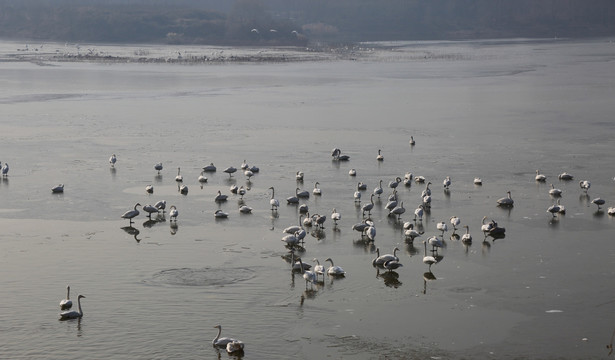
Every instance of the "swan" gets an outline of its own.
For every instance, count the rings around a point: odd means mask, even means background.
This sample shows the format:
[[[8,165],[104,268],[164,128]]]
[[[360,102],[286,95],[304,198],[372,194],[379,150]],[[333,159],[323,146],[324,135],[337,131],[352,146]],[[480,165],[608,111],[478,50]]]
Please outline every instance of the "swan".
[[[112,154],[110,158],[109,157],[109,162],[113,168],[117,160],[117,158],[115,154]]]
[[[154,192],[154,188],[153,185],[149,184],[150,185],[147,185],[145,189],[146,193],[151,194]]]
[[[158,208],[157,208],[154,206],[149,204],[145,204],[147,205],[143,206],[143,210],[148,213],[148,216],[151,221],[151,217],[152,213],[158,213]]]
[[[409,139],[409,143],[412,147],[413,146],[415,145],[415,141],[412,135],[410,141]]]
[[[475,177],[473,183],[476,185],[482,185],[482,179],[478,177]]]
[[[176,178],[175,176],[175,181],[180,182],[184,181],[183,180],[183,178],[181,174],[180,173],[180,167],[178,167],[178,172]]]
[[[358,185],[357,186],[358,190],[367,190],[367,184],[362,182],[358,182]]]
[[[244,175],[246,176],[248,181],[250,181],[251,178],[254,174],[255,173],[251,170],[248,169],[244,171]]]
[[[405,186],[411,186],[411,183],[413,178],[413,174],[409,172],[408,172],[404,175],[404,179],[403,181]]]
[[[301,204],[299,207],[299,212],[300,214],[304,214],[308,213],[309,209],[308,205],[306,204]]]
[[[354,203],[359,202],[360,205],[360,203],[362,194],[361,193],[359,190],[358,186],[357,184],[357,189],[354,193]]]
[[[561,214],[565,214],[566,212],[565,206],[560,204],[560,199],[557,199],[557,206],[559,206],[559,213]]]
[[[319,228],[324,229],[324,223],[326,220],[326,216],[322,216],[318,214],[313,214],[312,217],[318,226]]]
[[[72,306],[72,300],[70,300],[70,286],[67,286],[67,292],[66,299],[61,300],[60,303],[60,309],[63,310],[67,310],[71,308]]]
[[[486,237],[488,233],[492,230],[494,226],[493,222],[485,223],[485,221],[487,218],[487,216],[484,216],[482,220],[481,231],[483,231],[485,233],[485,237]]]
[[[423,263],[429,265],[429,269],[431,272],[431,266],[436,263],[437,263],[437,261],[435,257],[431,255],[427,255],[427,242],[425,241],[423,241],[424,247],[425,248],[424,252]]]
[[[437,222],[436,226],[439,231],[442,231],[442,237],[444,234],[444,232],[448,231],[448,229],[447,224],[443,221],[438,223]]]
[[[170,208],[169,214],[170,218],[170,221],[177,221],[178,214],[178,210],[177,210],[176,206],[172,205]]]
[[[472,237],[469,230],[469,226],[467,225],[462,226],[466,229],[466,233],[462,235],[461,240],[463,243],[468,244],[472,242]]]
[[[246,205],[242,205],[239,209],[239,212],[242,213],[246,214],[251,213],[253,209],[250,207]]]
[[[445,176],[447,177],[443,180],[443,185],[445,189],[449,189],[449,187],[451,184],[451,180],[449,176]]]
[[[223,172],[227,173],[229,174],[229,178],[233,176],[231,175],[237,171],[237,169],[235,167],[231,166],[223,170]]]
[[[298,188],[296,188],[295,195],[290,197],[286,198],[287,204],[295,204],[299,203],[298,193],[300,189]]]
[[[372,264],[376,266],[381,266],[386,262],[391,260],[398,261],[400,259],[396,256],[396,252],[400,250],[396,246],[393,251],[393,254],[389,254],[379,255],[379,248],[376,249],[377,253],[377,258],[373,259]]]
[[[219,209],[215,211],[214,216],[216,218],[227,218],[229,214]]]
[[[121,215],[121,218],[129,219],[130,224],[132,224],[132,219],[137,216],[139,215],[139,210],[137,210],[137,207],[142,205],[140,203],[136,203],[133,210],[129,210],[125,212],[125,213]]]
[[[243,199],[243,197],[246,193],[246,189],[245,189],[242,184],[242,186],[240,186],[238,190],[237,191],[237,192],[240,196],[241,199]]]
[[[321,195],[321,189],[317,186],[319,186],[319,182],[316,182],[314,185],[313,194],[316,195]]]
[[[570,174],[566,172],[564,172],[557,177],[561,180],[567,181],[572,180],[573,180],[573,175]]]
[[[311,288],[315,282],[316,284],[317,282],[317,275],[314,271],[306,270],[303,266],[301,259],[299,259],[299,262],[302,268],[302,275],[306,282],[306,288],[307,290],[307,285],[309,281]]]
[[[252,171],[252,173],[258,173],[260,171],[259,167],[255,166],[251,166],[248,170]]]
[[[560,189],[554,188],[554,185],[552,184],[550,184],[551,188],[549,191],[549,194],[555,197],[558,197],[562,195],[562,190]]]
[[[78,300],[78,311],[73,310],[69,310],[61,312],[60,315],[60,320],[65,320],[77,318],[81,318],[83,315],[83,313],[81,305],[80,300],[86,296],[82,295],[78,295],[77,302]]]
[[[415,183],[425,183],[426,178],[423,176],[415,176]]]
[[[297,236],[296,235],[295,236],[296,232],[293,234],[289,234],[285,236],[280,240],[284,242],[285,242],[287,246],[292,247],[293,247],[299,244],[299,240]]]
[[[334,222],[335,226],[337,226],[337,223],[340,219],[341,221],[341,214],[334,208],[333,208],[331,216],[331,218]]]
[[[179,192],[184,195],[188,194],[188,186],[184,184],[183,183],[180,187],[179,185]]]
[[[58,184],[51,189],[52,193],[63,193],[64,191],[64,184]]]
[[[369,217],[370,215],[371,217],[371,210],[373,209],[374,205],[373,199],[374,195],[375,194],[371,194],[370,197],[370,203],[362,205],[362,213],[363,217],[365,216],[365,212],[367,212]]]
[[[396,269],[403,266],[402,264],[395,260],[387,260],[382,266],[390,272],[391,272]]]
[[[357,174],[355,169],[353,168],[352,167],[349,171],[349,176],[356,176],[356,174]]]
[[[389,215],[396,215],[398,220],[399,220],[401,219],[401,215],[405,213],[405,209],[403,205],[403,200],[400,205],[401,206],[397,206],[390,211]]]
[[[223,202],[227,200],[228,196],[224,194],[223,193],[222,195],[220,190],[218,190],[217,194],[214,200],[216,201],[214,202]]]
[[[389,182],[388,186],[393,189],[397,188],[399,184],[402,181],[400,177],[396,177],[393,181]]]
[[[497,200],[497,202],[498,206],[505,207],[511,207],[514,205],[514,201],[511,196],[511,192],[509,191],[507,191],[507,197],[501,198]]]
[[[450,222],[453,227],[454,232],[455,231],[457,230],[457,226],[460,225],[460,218],[456,216],[452,216],[450,219]]]
[[[210,163],[210,165],[208,165],[202,168],[203,171],[208,172],[215,172],[216,170],[216,168],[213,163]]]
[[[375,226],[371,225],[365,229],[365,233],[369,240],[373,242],[375,240],[376,234],[376,230]]]
[[[295,258],[293,249],[292,251],[291,249],[291,271],[298,271],[302,272],[305,270],[309,270],[312,266],[309,264],[303,263],[300,258]]]
[[[397,206],[398,203],[397,202],[396,190],[394,190],[392,194],[389,196],[388,201],[385,206],[386,209],[390,211]]]
[[[432,247],[432,252],[437,252],[437,248],[441,248],[444,247],[444,243],[442,239],[441,239],[436,236],[430,236],[427,241]]]
[[[296,232],[301,230],[303,228],[299,225],[294,225],[286,228],[281,232],[284,233],[289,234],[293,234]]]
[[[417,217],[419,221],[422,221],[422,219],[424,212],[424,205],[420,204],[414,212],[415,216],[414,221],[418,220],[417,219]]]
[[[404,235],[412,241],[417,237],[421,237],[421,233],[414,229],[414,225],[411,223],[410,222],[407,230],[405,230]]]
[[[301,190],[297,188],[296,192],[296,196],[299,198],[309,198],[310,194],[309,191],[305,190],[298,191]]]
[[[273,185],[272,187],[268,188],[272,190],[272,193],[270,201],[271,209],[272,211],[277,210],[279,206],[279,202],[278,200],[274,198],[275,191]]]
[[[229,191],[234,194],[237,194],[239,187],[235,184],[234,184],[230,186]]]
[[[6,163],[2,166],[1,173],[2,171],[2,176],[4,177],[8,176],[9,166],[9,165],[10,164]]]
[[[558,214],[560,210],[560,206],[558,204],[554,204],[550,206],[549,206],[547,210],[547,212],[551,213],[553,217],[555,217],[557,213]]]
[[[300,171],[297,171],[296,174],[296,180],[299,181],[303,181],[304,177],[304,172]]]
[[[236,341],[229,342],[226,346],[226,349],[227,353],[231,354],[243,352],[244,347],[244,343],[238,340],[234,340]]]
[[[324,280],[324,276],[325,270],[324,265],[321,265],[318,260],[318,259],[315,258],[312,260],[318,264],[313,267],[313,271],[316,275],[318,279],[318,275],[322,275],[323,277],[323,282]]]
[[[163,167],[162,163],[158,163],[154,165],[154,169],[158,171],[158,174],[160,174],[160,172],[163,168]]]
[[[166,209],[166,200],[161,200],[157,202],[153,205],[159,210],[162,210],[164,214],[164,210]]]
[[[539,170],[536,170],[536,173],[535,180],[539,182],[545,182],[546,180],[546,176],[542,174],[540,174]]]
[[[310,217],[309,212],[308,212],[306,217],[304,218],[302,224],[304,225],[302,226],[311,227],[312,225],[312,221],[313,223],[312,217]]]
[[[245,170],[249,168],[249,166],[244,158],[243,162],[240,167],[243,170]]]
[[[224,337],[220,338],[221,333],[222,329],[221,325],[217,325],[213,327],[218,329],[218,331],[217,335],[212,341],[212,345],[215,347],[225,347],[230,343],[234,342],[238,342],[240,341],[232,338]]]
[[[347,155],[341,155],[341,150],[338,148],[334,148],[332,152],[333,160],[344,161],[350,160],[348,159],[351,158]]]
[[[607,210],[607,214],[613,216],[615,215],[615,207],[609,207]]]
[[[431,196],[431,188],[430,190],[429,185],[431,185],[431,182],[427,182],[425,189],[422,191],[421,196],[423,199],[426,196]]]
[[[340,277],[345,275],[345,271],[339,266],[334,265],[334,264],[331,258],[330,257],[325,260],[325,261],[329,261],[331,264],[331,266],[327,268],[327,274],[331,276],[336,276]]]
[[[205,171],[201,171],[201,172],[198,178],[198,182],[203,183],[208,181],[208,178],[204,175]]]
[[[599,197],[592,200],[592,203],[597,205],[597,209],[600,210],[600,206],[605,204],[605,200]]]
[[[377,158],[375,158],[379,161],[383,161],[384,158],[382,154],[381,155],[381,151],[379,148]]]
[[[583,180],[579,182],[580,187],[586,192],[588,191],[591,186],[591,184],[590,182],[586,180]]]
[[[378,196],[379,199],[380,197],[380,196],[383,192],[382,184],[382,180],[380,180],[379,183],[378,187],[377,187],[373,190],[373,194]]]

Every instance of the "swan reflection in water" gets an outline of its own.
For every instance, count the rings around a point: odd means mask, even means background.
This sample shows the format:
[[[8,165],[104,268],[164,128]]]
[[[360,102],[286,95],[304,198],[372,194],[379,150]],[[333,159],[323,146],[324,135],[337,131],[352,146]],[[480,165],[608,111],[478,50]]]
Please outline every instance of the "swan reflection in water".
[[[138,243],[142,240],[137,237],[140,233],[140,232],[138,229],[131,226],[125,226],[120,228],[123,230],[128,234],[133,236],[137,243]]]
[[[424,283],[423,294],[426,294],[427,288],[427,282],[429,281],[433,281],[437,279],[433,273],[434,272],[428,271],[423,274]]]
[[[398,288],[403,284],[397,279],[399,278],[399,274],[395,271],[391,270],[391,271],[387,270],[382,273],[380,273],[380,268],[376,267],[377,271],[377,278],[382,278],[384,282],[384,284],[388,287]]]

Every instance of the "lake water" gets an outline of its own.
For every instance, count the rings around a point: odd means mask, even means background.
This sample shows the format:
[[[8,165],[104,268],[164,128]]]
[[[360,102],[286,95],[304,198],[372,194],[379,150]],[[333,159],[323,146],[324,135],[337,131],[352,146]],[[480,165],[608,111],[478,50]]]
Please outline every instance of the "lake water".
[[[159,59],[187,54],[260,56],[264,53],[286,54],[293,61],[213,62],[63,61],[52,56],[86,49],[67,44],[46,44],[35,57],[23,44],[0,42],[0,161],[10,163],[9,175],[0,181],[0,290],[0,357],[10,359],[208,359],[213,358],[276,359],[462,359],[606,359],[615,323],[615,218],[606,213],[615,203],[615,186],[612,153],[615,143],[615,44],[609,40],[516,40],[503,41],[369,43],[343,56],[284,50],[119,46],[95,46],[98,52],[135,59],[144,54]],[[323,195],[305,200],[311,212],[328,216],[323,231],[308,228],[302,260],[331,258],[348,274],[311,286],[284,261],[283,228],[299,223],[298,206],[285,204],[298,188],[311,191],[318,180]],[[424,235],[407,244],[402,224],[413,219],[425,184],[399,185],[397,192],[406,209],[400,222],[386,215],[387,183],[409,171],[432,182],[432,209],[422,220]],[[444,233],[443,259],[430,269],[423,262],[423,240],[440,233],[435,224],[457,215],[475,237],[470,246]],[[352,198],[358,181],[368,184],[361,203],[365,204],[381,179],[385,190],[371,214],[378,233],[374,244],[365,243],[351,227],[362,220],[361,208]],[[150,222],[142,210],[132,226],[119,216],[137,204],[151,204],[163,199],[180,210],[176,225],[164,214]],[[73,301],[83,293],[83,319],[59,322],[59,304],[69,283]],[[247,343],[243,356],[230,356],[211,347],[218,323],[223,326],[222,336],[236,337]],[[390,274],[371,265],[377,247],[385,254],[397,247],[402,266]],[[485,215],[507,229],[504,239],[483,238],[480,229]],[[231,177],[221,170],[245,161],[261,169],[249,182],[240,170]],[[564,192],[560,202],[568,211],[554,218],[546,209],[556,201],[548,193],[551,183]],[[253,208],[252,214],[239,214],[240,197],[228,191],[233,184],[249,188],[242,201]],[[212,162],[219,168],[203,186],[196,181],[202,167]],[[515,207],[502,210],[495,203],[511,191]],[[180,195],[175,177],[179,167],[190,192]],[[334,146],[351,156],[348,162],[331,161]],[[271,185],[281,203],[277,213],[270,210]],[[336,227],[329,216],[334,207],[343,215]],[[226,203],[213,202],[218,190],[230,196]],[[600,211],[590,201],[599,196],[607,201]],[[545,184],[533,180],[537,169],[548,177]],[[229,212],[229,219],[214,219],[217,208]],[[587,195],[578,185],[584,178],[592,182]],[[51,194],[51,186],[64,183],[64,194]],[[557,180],[563,171],[575,175],[571,182]],[[119,158],[113,169],[107,161],[112,152]],[[449,175],[453,182],[446,192],[441,183]],[[165,166],[159,176],[152,166],[160,161]],[[305,172],[304,182],[296,182],[296,171]],[[482,177],[483,186],[473,185],[473,178]],[[153,195],[144,191],[148,184],[154,185]],[[375,160],[380,148],[385,161]]]

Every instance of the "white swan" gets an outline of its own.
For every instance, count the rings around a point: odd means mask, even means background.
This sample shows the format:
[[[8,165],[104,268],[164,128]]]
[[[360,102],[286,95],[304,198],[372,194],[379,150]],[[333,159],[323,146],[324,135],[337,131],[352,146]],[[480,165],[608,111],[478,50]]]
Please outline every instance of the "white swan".
[[[245,158],[244,160],[240,167],[243,170],[245,170],[249,168],[249,166],[246,161]]]
[[[421,196],[422,198],[426,196],[430,196],[431,194],[431,188],[430,190],[429,185],[431,185],[431,182],[428,182],[426,185],[425,189],[422,191]]]
[[[296,196],[299,198],[309,198],[310,194],[310,192],[306,190],[301,190],[297,188],[296,192]]]
[[[178,167],[177,177],[176,175],[175,180],[175,181],[180,182],[184,181],[183,180],[183,176],[180,173],[180,167]]]
[[[444,232],[448,231],[448,227],[446,223],[443,221],[438,223],[437,222],[436,226],[439,231],[442,231],[442,236],[444,233]]]
[[[52,193],[60,193],[64,192],[64,184],[58,184],[51,189]]]
[[[397,188],[400,182],[401,184],[402,180],[400,177],[396,177],[393,181],[389,182],[388,186],[393,189]]]
[[[72,306],[72,300],[70,300],[70,286],[67,286],[67,292],[66,299],[61,300],[60,303],[60,309],[63,310],[67,310],[71,308]]]
[[[402,201],[399,206],[397,206],[390,211],[389,215],[393,215],[397,216],[398,221],[399,220],[401,219],[401,215],[405,213],[405,209],[403,205],[403,201]]]
[[[226,346],[226,349],[227,353],[231,354],[243,352],[244,347],[244,343],[238,340],[234,340],[236,341],[229,342]]]
[[[349,171],[349,176],[356,176],[357,172],[356,173],[356,169],[352,168]]]
[[[405,230],[404,235],[412,241],[417,237],[421,237],[421,233],[414,229],[414,224],[410,223],[409,224],[407,230]]]
[[[148,216],[151,221],[151,215],[154,213],[158,213],[159,209],[154,206],[149,204],[145,204],[147,205],[143,206],[143,210],[148,213]]]
[[[420,221],[422,221],[422,219],[424,212],[424,207],[422,204],[417,207],[414,212],[415,216],[414,220],[416,221],[418,217],[419,222]]]
[[[316,195],[321,195],[322,193],[321,194],[321,189],[318,187],[319,183],[320,182],[316,182],[314,185],[313,194]]]
[[[572,180],[573,180],[574,176],[566,172],[564,172],[557,177],[561,180],[567,181]]]
[[[382,154],[381,155],[381,151],[379,148],[377,158],[378,161],[383,161],[384,158]]]
[[[166,208],[166,200],[161,200],[157,202],[153,205],[159,210],[162,210],[164,214],[164,212]]]
[[[248,181],[250,181],[251,177],[255,174],[254,173],[252,170],[248,169],[244,171],[244,175],[246,176]]]
[[[482,179],[479,177],[475,177],[473,183],[476,185],[482,185]]]
[[[151,194],[154,192],[154,188],[153,185],[149,184],[145,187],[146,193]]]
[[[113,168],[117,160],[117,158],[115,154],[112,154],[110,158],[109,157],[109,162]]]
[[[219,209],[215,211],[214,216],[216,218],[227,218],[229,214]]]
[[[539,182],[545,182],[546,180],[546,176],[542,174],[540,174],[539,170],[536,170],[536,173],[535,180]]]
[[[373,194],[378,196],[379,199],[380,197],[380,196],[383,192],[382,183],[382,179],[381,181],[380,179],[379,184],[373,191]]]
[[[247,214],[252,212],[253,209],[250,207],[246,205],[242,205],[241,207],[240,205],[239,212],[242,213]]]
[[[198,178],[198,182],[203,183],[208,181],[208,179],[204,174],[205,171],[201,171],[201,172]]]
[[[125,213],[121,215],[121,218],[128,219],[129,219],[130,224],[132,224],[132,219],[137,216],[139,215],[139,210],[137,210],[137,207],[142,205],[140,203],[136,203],[133,210],[129,210],[125,212]]]
[[[323,264],[322,266],[318,260],[319,259],[314,258],[313,261],[317,263],[316,264],[313,268],[313,271],[316,275],[318,280],[318,275],[322,275],[323,276],[323,280],[324,282],[324,277],[325,269]]]
[[[340,277],[345,275],[346,272],[339,266],[334,265],[334,264],[331,258],[328,258],[324,261],[329,261],[331,264],[331,266],[327,268],[327,274],[331,276],[336,276]]]
[[[447,177],[443,180],[443,185],[445,189],[449,189],[449,187],[451,184],[451,180],[449,176],[445,176]]]
[[[497,200],[497,202],[498,206],[505,207],[511,207],[514,205],[514,201],[511,196],[511,192],[509,191],[507,191],[507,197],[501,198]]]
[[[396,269],[403,266],[399,261],[393,260],[387,260],[382,266],[390,272],[391,272]]]
[[[465,228],[466,228],[466,232],[463,236],[462,234],[461,240],[462,242],[468,244],[472,242],[472,237],[469,230],[469,226],[467,225],[462,226]]]
[[[450,222],[453,227],[454,232],[455,231],[457,230],[457,226],[460,225],[460,218],[456,216],[452,216],[450,219]]]
[[[214,197],[215,202],[223,202],[227,200],[228,196],[224,194],[223,195],[219,189],[215,198]]]
[[[376,236],[376,230],[375,226],[371,225],[365,229],[365,233],[366,235],[370,241],[374,241]]]
[[[431,266],[436,263],[437,263],[437,261],[435,257],[431,255],[427,255],[427,242],[425,241],[423,241],[424,247],[425,247],[423,260],[422,260],[425,264],[429,265],[429,269],[431,272]]]
[[[2,171],[2,176],[4,177],[8,176],[9,166],[9,165],[10,164],[6,163],[2,166],[1,173]]]
[[[427,241],[432,247],[432,252],[436,252],[437,250],[437,248],[442,248],[444,247],[444,243],[442,239],[441,239],[436,236],[430,236]]]
[[[335,226],[337,226],[337,223],[340,219],[341,221],[341,214],[334,208],[333,208],[331,216],[331,218],[334,222]]]
[[[319,214],[316,214],[312,215],[313,220],[315,221],[317,226],[322,229],[324,229],[324,224],[326,220],[326,216],[322,216]]]
[[[218,331],[217,335],[212,341],[212,345],[215,347],[222,347],[220,348],[226,347],[228,343],[240,341],[235,339],[226,337],[220,337],[222,329],[221,325],[217,325],[213,327],[218,329]]]
[[[357,190],[356,190],[353,195],[355,204],[357,202],[359,202],[360,204],[362,194],[361,193],[359,190],[359,187],[358,187],[360,183],[358,183],[357,186]]]
[[[362,205],[362,213],[363,217],[365,216],[365,212],[367,212],[369,217],[370,215],[371,217],[371,210],[373,209],[374,205],[373,199],[374,195],[375,194],[371,194],[370,197],[370,203]]]
[[[158,171],[158,174],[160,174],[160,172],[163,168],[163,167],[162,163],[158,163],[154,165],[154,169]]]
[[[415,145],[415,141],[412,135],[410,141],[409,139],[409,143],[412,147],[413,146]]]
[[[372,264],[376,266],[381,266],[386,262],[391,260],[398,261],[400,259],[396,256],[396,252],[400,250],[396,246],[393,251],[393,254],[389,254],[379,255],[379,248],[376,249],[377,253],[377,258],[373,259]]]
[[[73,310],[64,311],[60,313],[60,320],[65,320],[77,318],[81,318],[83,315],[83,313],[81,305],[80,300],[86,296],[82,295],[79,295],[77,299],[78,303],[78,309],[77,311]]]
[[[231,166],[223,170],[224,172],[229,174],[229,178],[233,176],[231,175],[237,171],[237,169],[235,167]]]
[[[583,180],[579,182],[580,187],[586,192],[588,191],[591,186],[591,184],[590,182],[586,180]]]
[[[210,165],[208,165],[202,168],[203,171],[208,172],[215,172],[216,170],[216,168],[213,163],[210,163]]]
[[[613,216],[615,215],[615,207],[609,207],[607,210],[607,214]]]
[[[184,184],[183,183],[180,187],[179,185],[179,192],[184,195],[188,194],[188,186]]]
[[[304,172],[300,171],[297,171],[296,174],[296,180],[299,181],[303,181],[304,177]]]
[[[272,193],[270,201],[271,209],[273,211],[278,209],[279,205],[279,201],[274,197],[275,191],[273,185],[272,187],[268,188],[272,190]]]
[[[555,197],[558,197],[562,195],[562,190],[557,188],[556,187],[555,189],[553,184],[550,184],[551,188],[549,191],[549,194]]]
[[[172,205],[169,211],[170,221],[177,221],[178,214],[179,214],[177,209],[176,206]]]

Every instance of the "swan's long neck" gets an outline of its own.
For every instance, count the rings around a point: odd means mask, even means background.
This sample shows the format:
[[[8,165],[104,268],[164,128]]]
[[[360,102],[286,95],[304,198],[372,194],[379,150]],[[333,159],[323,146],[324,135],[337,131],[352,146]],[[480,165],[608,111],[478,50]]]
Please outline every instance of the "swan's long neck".
[[[332,260],[333,259],[328,259],[328,260],[331,264],[332,268],[334,265],[334,264]]]
[[[67,295],[66,299],[69,300],[70,298],[70,286],[67,286]]]
[[[271,198],[273,201],[275,192],[274,188],[271,188],[272,192]]]
[[[80,316],[83,316],[83,313],[80,301],[81,299],[82,298],[78,298],[78,311]]]
[[[216,327],[218,328],[218,332],[216,336],[212,341],[213,344],[217,343],[216,342],[219,338],[221,334],[221,327]]]

